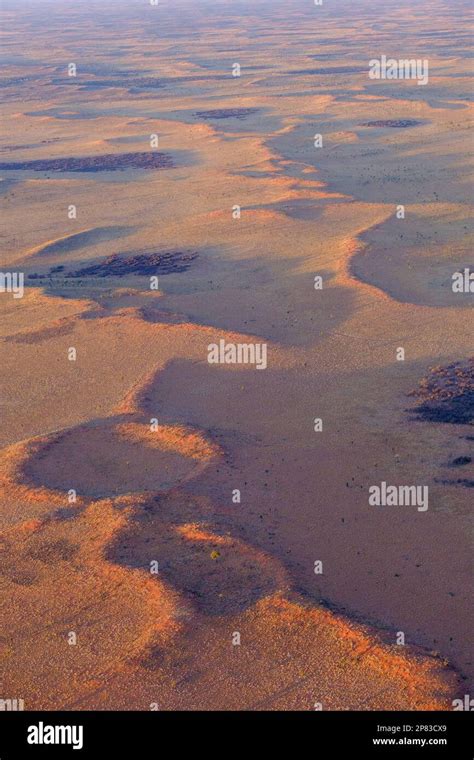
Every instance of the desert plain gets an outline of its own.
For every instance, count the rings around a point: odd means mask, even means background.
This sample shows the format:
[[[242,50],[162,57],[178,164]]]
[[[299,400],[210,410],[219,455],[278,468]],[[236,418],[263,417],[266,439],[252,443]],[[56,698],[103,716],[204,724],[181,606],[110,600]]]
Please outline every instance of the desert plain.
[[[1,272],[24,275],[24,292],[13,292],[4,276],[1,309],[0,699],[22,699],[26,709],[69,710],[448,710],[472,688],[472,532],[473,292],[452,290],[453,274],[472,268],[472,136],[470,12],[463,0],[407,2],[278,0],[189,2],[4,0],[0,180],[3,226]],[[369,62],[382,56],[429,61],[429,81],[369,78]],[[370,504],[370,488],[384,483],[428,488],[428,506]],[[265,345],[266,363],[209,362],[209,346]]]

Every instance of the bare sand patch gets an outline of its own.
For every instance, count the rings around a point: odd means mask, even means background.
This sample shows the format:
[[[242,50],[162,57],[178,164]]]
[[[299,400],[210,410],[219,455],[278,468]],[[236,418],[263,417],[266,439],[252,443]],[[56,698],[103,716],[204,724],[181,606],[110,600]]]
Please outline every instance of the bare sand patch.
[[[71,488],[86,497],[103,498],[109,496],[144,491],[158,491],[170,488],[188,475],[193,468],[193,462],[183,456],[182,449],[167,442],[165,433],[160,434],[165,440],[165,445],[146,446],[147,436],[124,436],[122,431],[117,431],[109,424],[73,429],[53,437],[37,452],[35,457],[24,467],[24,476],[27,483],[37,483],[54,490],[59,490],[67,493]]]

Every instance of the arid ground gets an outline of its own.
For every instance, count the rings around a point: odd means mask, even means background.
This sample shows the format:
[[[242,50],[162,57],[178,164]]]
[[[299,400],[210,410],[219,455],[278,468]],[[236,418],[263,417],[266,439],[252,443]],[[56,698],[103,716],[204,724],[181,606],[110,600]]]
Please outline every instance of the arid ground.
[[[4,0],[3,4],[1,190],[3,228],[1,314],[0,699],[24,699],[25,709],[230,710],[452,709],[453,700],[472,692],[471,519],[473,468],[473,293],[453,291],[452,274],[473,268],[469,196],[472,185],[470,4],[461,0],[402,0],[395,4],[364,0],[291,0],[74,2]],[[382,56],[429,61],[429,81],[369,78],[369,62]],[[267,365],[208,362],[210,344],[267,346]],[[382,484],[427,487],[430,504],[370,504],[370,488]],[[8,287],[8,276],[25,276],[23,293]]]

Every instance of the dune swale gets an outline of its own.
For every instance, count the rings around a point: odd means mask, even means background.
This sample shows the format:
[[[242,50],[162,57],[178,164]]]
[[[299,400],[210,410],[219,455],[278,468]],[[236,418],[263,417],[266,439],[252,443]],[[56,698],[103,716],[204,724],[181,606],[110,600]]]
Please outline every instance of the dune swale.
[[[63,78],[51,80],[53,85],[77,85],[81,87],[90,87],[99,88],[114,87],[127,89],[131,87],[156,88],[161,88],[165,86],[167,80],[155,77],[114,77],[98,79],[93,78],[86,80],[80,80],[72,78]]]
[[[143,169],[148,170],[155,169],[174,168],[173,159],[167,154],[154,151],[148,152],[139,152],[108,154],[92,156],[42,159],[20,162],[0,162],[0,170],[21,170],[63,172],[90,172],[113,171],[131,169]]]
[[[288,71],[288,74],[297,75],[313,75],[320,76],[344,74],[350,74],[365,73],[366,69],[364,66],[354,65],[348,65],[346,66],[320,67],[316,68],[301,69]]]

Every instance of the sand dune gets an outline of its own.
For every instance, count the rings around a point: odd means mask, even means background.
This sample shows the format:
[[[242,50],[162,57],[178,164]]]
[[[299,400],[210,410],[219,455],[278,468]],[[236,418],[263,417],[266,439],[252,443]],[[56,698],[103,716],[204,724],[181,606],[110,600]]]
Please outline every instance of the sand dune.
[[[93,228],[62,237],[56,240],[46,242],[27,253],[28,256],[60,256],[68,253],[73,250],[89,247],[106,240],[114,240],[133,232],[134,228],[123,226],[113,227]]]
[[[235,537],[228,511],[216,519],[215,506],[174,489],[150,502],[128,496],[61,509],[45,517],[19,524],[3,533],[3,544],[10,562],[2,568],[2,583],[8,603],[8,621],[3,644],[4,687],[25,694],[27,701],[43,709],[126,707],[130,709],[148,709],[160,682],[160,704],[181,709],[191,706],[191,699],[208,709],[238,707],[311,709],[319,701],[325,709],[376,708],[385,705],[388,694],[394,708],[441,709],[455,687],[454,675],[438,662],[414,651],[406,654],[377,640],[373,633],[346,622],[327,610],[312,608],[292,594],[285,572],[271,558]],[[48,625],[24,624],[25,611],[33,620],[46,619]],[[153,576],[147,568],[159,556],[159,575]],[[242,652],[231,644],[236,631],[242,636]],[[252,662],[269,663],[254,676]],[[20,658],[26,669],[9,667]],[[210,667],[202,669],[203,656],[209,657]],[[44,684],[59,684],[51,693]],[[68,642],[72,633],[77,637],[74,646]],[[286,641],[284,655],[278,642]],[[319,654],[308,659],[308,649]],[[29,498],[39,498],[34,488]]]

